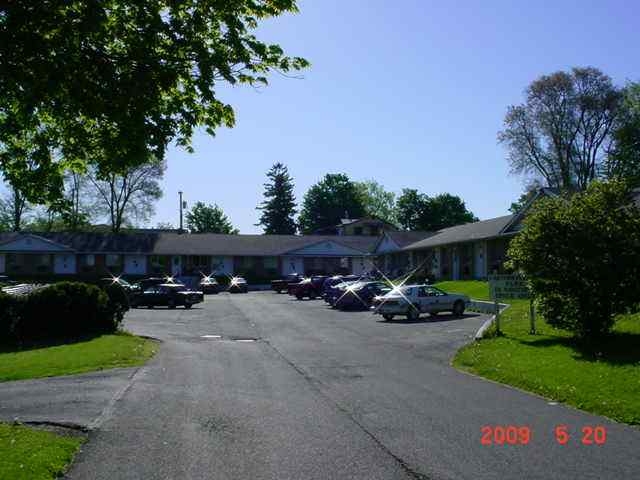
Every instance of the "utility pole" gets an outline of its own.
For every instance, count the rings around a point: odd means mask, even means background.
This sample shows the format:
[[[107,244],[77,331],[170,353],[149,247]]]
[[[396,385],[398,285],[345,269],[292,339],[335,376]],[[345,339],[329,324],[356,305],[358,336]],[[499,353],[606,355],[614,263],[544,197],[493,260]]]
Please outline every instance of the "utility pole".
[[[179,233],[182,234],[183,232],[183,202],[182,198],[183,192],[179,191],[179,219]]]

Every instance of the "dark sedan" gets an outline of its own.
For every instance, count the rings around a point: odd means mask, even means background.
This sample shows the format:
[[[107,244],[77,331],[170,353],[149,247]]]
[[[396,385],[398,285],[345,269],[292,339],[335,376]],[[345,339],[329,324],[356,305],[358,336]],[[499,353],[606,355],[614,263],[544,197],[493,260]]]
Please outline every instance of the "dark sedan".
[[[378,281],[366,281],[364,282],[356,282],[352,284],[341,287],[334,295],[330,302],[333,307],[343,310],[352,309],[368,309],[372,304],[375,297],[387,293],[391,291],[391,287],[384,282]]]
[[[304,279],[303,276],[296,273],[288,275],[284,278],[271,281],[271,289],[277,293],[281,293],[284,291],[288,291],[288,284],[298,283]]]
[[[217,294],[219,291],[219,285],[216,279],[212,277],[204,277],[200,282],[200,287],[201,291],[205,294]]]
[[[189,309],[195,304],[203,302],[203,292],[189,290],[186,286],[180,284],[168,283],[148,287],[147,289],[133,298],[131,304],[135,307],[145,306],[152,309],[156,306],[166,306],[171,309],[183,305],[185,309]]]

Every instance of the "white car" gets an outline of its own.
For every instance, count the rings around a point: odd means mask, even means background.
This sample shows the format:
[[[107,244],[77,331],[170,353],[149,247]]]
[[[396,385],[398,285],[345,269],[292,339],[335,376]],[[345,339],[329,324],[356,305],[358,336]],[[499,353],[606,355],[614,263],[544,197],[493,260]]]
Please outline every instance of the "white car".
[[[422,312],[435,315],[441,312],[451,312],[456,316],[462,316],[470,300],[468,296],[459,294],[450,294],[430,285],[411,285],[396,288],[382,296],[375,297],[372,308],[374,314],[381,314],[385,320],[392,320],[395,315],[404,315],[410,320],[417,320]]]

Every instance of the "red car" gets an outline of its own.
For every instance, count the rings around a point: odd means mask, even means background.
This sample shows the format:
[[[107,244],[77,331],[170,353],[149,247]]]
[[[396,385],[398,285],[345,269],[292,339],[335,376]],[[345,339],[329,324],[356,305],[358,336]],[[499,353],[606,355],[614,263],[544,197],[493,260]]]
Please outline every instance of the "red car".
[[[309,278],[307,278],[298,283],[292,283],[288,285],[289,294],[294,296],[300,300],[307,296],[311,300],[321,295],[321,288],[325,278],[325,276],[316,276]]]

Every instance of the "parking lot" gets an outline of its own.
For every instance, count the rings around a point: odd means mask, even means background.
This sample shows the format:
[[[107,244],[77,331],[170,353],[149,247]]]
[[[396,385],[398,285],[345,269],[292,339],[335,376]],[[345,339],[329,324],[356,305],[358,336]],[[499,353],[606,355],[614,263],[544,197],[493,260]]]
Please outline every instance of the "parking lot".
[[[401,319],[388,323],[368,312],[342,312],[330,309],[322,300],[302,300],[269,292],[211,295],[191,309],[139,309],[128,312],[124,327],[137,334],[155,337],[163,341],[159,354],[141,371],[81,452],[68,477],[76,479],[147,478],[285,479],[498,478],[631,478],[640,466],[634,447],[640,439],[638,430],[550,403],[545,400],[456,371],[449,363],[457,348],[468,342],[486,317],[469,313],[460,319],[445,314],[412,322]],[[590,448],[575,442],[560,447],[551,434],[559,422],[576,429],[583,424],[605,424],[609,430],[608,444]],[[528,446],[481,446],[480,430],[483,425],[528,425],[534,433]]]

